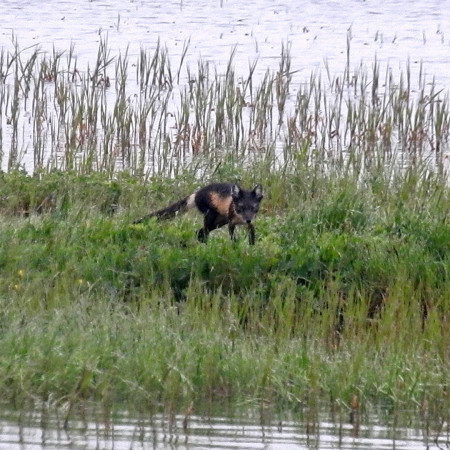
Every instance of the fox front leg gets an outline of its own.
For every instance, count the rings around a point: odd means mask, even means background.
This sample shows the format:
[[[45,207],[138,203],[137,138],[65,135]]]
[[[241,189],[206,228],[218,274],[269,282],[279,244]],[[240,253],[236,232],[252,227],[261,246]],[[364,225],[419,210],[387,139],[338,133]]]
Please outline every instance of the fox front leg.
[[[250,223],[247,225],[248,229],[248,233],[249,243],[250,245],[254,245],[255,243],[255,228],[253,224],[251,223]]]
[[[236,241],[235,232],[236,225],[235,225],[230,222],[228,226],[229,230],[229,234],[232,241]]]

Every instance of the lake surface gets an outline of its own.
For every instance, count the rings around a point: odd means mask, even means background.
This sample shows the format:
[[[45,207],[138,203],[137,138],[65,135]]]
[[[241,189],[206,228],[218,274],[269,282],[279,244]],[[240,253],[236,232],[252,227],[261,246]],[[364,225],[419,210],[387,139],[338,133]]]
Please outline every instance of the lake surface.
[[[355,449],[364,450],[375,449],[380,450],[385,449],[410,450],[448,448],[450,436],[433,431],[382,424],[376,416],[362,418],[358,426],[349,422],[337,423],[325,414],[315,423],[292,421],[281,421],[264,425],[255,419],[243,418],[234,419],[217,417],[208,418],[191,415],[186,423],[184,416],[174,416],[171,421],[161,416],[138,419],[127,414],[116,415],[111,421],[83,421],[71,420],[67,429],[63,428],[64,417],[34,412],[20,415],[16,413],[0,414],[0,449],[9,450],[70,449],[206,449],[265,449],[269,450]]]
[[[169,53],[175,62],[180,57],[184,42],[190,40],[191,44],[187,59],[195,64],[200,56],[220,66],[227,62],[232,48],[238,46],[235,60],[237,71],[247,71],[249,61],[259,60],[259,69],[263,74],[273,63],[277,64],[282,42],[292,44],[293,69],[308,77],[311,71],[327,60],[332,70],[340,71],[345,66],[347,37],[351,38],[351,64],[357,66],[361,61],[370,65],[376,57],[380,61],[389,62],[393,68],[405,68],[409,59],[413,65],[423,62],[425,72],[444,88],[450,86],[450,73],[447,67],[450,55],[450,9],[443,1],[398,1],[356,0],[340,1],[320,0],[294,1],[249,0],[245,2],[234,0],[163,1],[109,0],[76,1],[2,0],[0,4],[0,48],[12,49],[12,35],[23,49],[37,44],[43,51],[66,50],[74,43],[77,55],[82,63],[92,62],[96,56],[100,37],[107,37],[112,54],[129,49],[129,55],[137,55],[141,47],[151,49],[156,47],[158,39],[168,47]]]

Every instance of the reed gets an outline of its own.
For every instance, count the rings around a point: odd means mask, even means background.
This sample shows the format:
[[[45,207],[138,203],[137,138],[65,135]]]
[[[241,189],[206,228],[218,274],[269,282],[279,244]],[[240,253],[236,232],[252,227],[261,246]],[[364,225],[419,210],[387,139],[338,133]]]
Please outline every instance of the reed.
[[[29,172],[48,170],[74,170],[81,174],[104,170],[111,175],[117,170],[127,170],[133,174],[177,176],[202,160],[215,167],[224,156],[245,163],[257,157],[275,159],[278,165],[289,165],[299,149],[305,149],[313,155],[327,155],[327,165],[353,165],[356,171],[361,164],[420,164],[424,160],[432,160],[437,170],[444,171],[449,137],[448,95],[426,79],[421,69],[413,80],[410,67],[395,77],[390,67],[382,68],[376,58],[371,68],[361,66],[351,69],[349,62],[342,73],[332,74],[325,63],[325,79],[318,70],[305,80],[298,80],[296,71],[292,69],[289,45],[282,45],[279,68],[276,73],[270,70],[259,80],[255,75],[257,60],[248,66],[248,74],[236,75],[233,62],[236,48],[232,50],[223,75],[210,63],[200,60],[194,70],[186,62],[190,43],[185,43],[178,67],[173,71],[167,50],[160,42],[152,53],[142,49],[136,62],[130,61],[128,54],[112,56],[105,41],[101,41],[95,63],[83,69],[78,66],[74,48],[44,56],[38,49],[20,49],[17,43],[13,52],[1,52],[2,91],[0,108],[6,116],[3,120],[12,133],[2,133],[3,166],[13,170],[24,165]],[[24,159],[26,148],[32,148],[33,158]],[[289,95],[293,84],[299,87],[297,96]],[[25,113],[34,119],[29,125],[24,118]]]

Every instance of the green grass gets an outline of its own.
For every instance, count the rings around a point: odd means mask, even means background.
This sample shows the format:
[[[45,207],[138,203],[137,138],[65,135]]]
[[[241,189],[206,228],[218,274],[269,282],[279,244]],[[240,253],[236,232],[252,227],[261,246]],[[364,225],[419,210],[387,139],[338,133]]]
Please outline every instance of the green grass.
[[[232,408],[248,408],[264,404],[285,412],[327,400],[332,405],[348,405],[353,395],[357,395],[363,408],[385,403],[397,409],[429,407],[438,417],[446,417],[448,404],[450,263],[449,188],[439,176],[410,169],[387,185],[378,181],[374,174],[363,182],[350,176],[329,175],[314,179],[300,166],[288,173],[272,172],[261,177],[267,193],[257,224],[257,246],[249,247],[242,232],[236,245],[230,242],[226,232],[214,231],[207,246],[197,242],[195,232],[201,222],[189,215],[171,222],[130,225],[133,219],[153,207],[161,206],[190,191],[195,184],[189,176],[176,182],[155,179],[147,185],[124,175],[112,182],[102,175],[49,174],[39,179],[18,173],[2,174],[0,236],[0,327],[0,391],[2,398],[18,406],[41,399],[58,406],[92,399],[106,406],[129,405],[140,409],[182,411],[192,403],[200,410],[225,401]],[[39,214],[33,211],[50,192],[55,197],[52,208]],[[259,167],[240,172],[247,186],[255,180]],[[27,204],[28,217],[23,217],[23,204]]]
[[[105,42],[100,42],[97,61],[86,69],[77,67],[74,50],[45,56],[36,50],[28,58],[18,49],[0,52],[0,70],[5,88],[0,90],[0,119],[11,132],[0,136],[0,161],[7,171],[0,174],[0,395],[7,403],[24,409],[42,401],[71,411],[74,405],[92,400],[106,408],[129,407],[147,411],[185,411],[192,403],[198,411],[226,405],[230,409],[272,408],[278,411],[296,410],[325,403],[348,411],[356,395],[363,410],[382,403],[395,412],[409,408],[448,423],[450,356],[450,197],[447,168],[449,125],[448,95],[426,80],[422,73],[413,81],[409,68],[395,79],[388,67],[383,77],[377,62],[371,67],[345,68],[341,75],[314,73],[305,81],[291,66],[289,45],[282,48],[278,73],[268,70],[262,80],[255,79],[256,62],[250,64],[248,76],[235,74],[232,51],[225,75],[203,60],[193,70],[184,63],[190,44],[186,42],[179,67],[172,69],[167,49],[161,43],[152,55],[143,48],[136,64],[126,55],[111,56]],[[209,181],[239,182],[249,188],[260,182],[266,192],[256,226],[257,244],[250,248],[242,231],[237,243],[230,242],[226,230],[213,232],[207,246],[195,239],[200,220],[187,216],[171,222],[132,225],[133,219],[186,195]],[[31,174],[24,173],[21,149],[32,148]]]

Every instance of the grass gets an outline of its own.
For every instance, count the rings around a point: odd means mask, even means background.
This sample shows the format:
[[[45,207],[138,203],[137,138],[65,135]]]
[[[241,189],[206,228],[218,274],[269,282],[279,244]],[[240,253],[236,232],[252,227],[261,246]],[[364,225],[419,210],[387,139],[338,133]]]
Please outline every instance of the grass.
[[[152,56],[142,49],[135,69],[136,95],[130,95],[131,66],[127,53],[114,59],[102,41],[93,69],[79,70],[72,48],[67,54],[40,55],[37,50],[26,60],[21,51],[0,54],[0,109],[12,128],[10,148],[0,150],[6,172],[0,172],[0,394],[7,404],[25,407],[39,402],[66,407],[68,417],[75,405],[92,400],[108,409],[123,405],[145,411],[180,412],[194,406],[198,412],[225,405],[231,410],[259,407],[276,411],[297,411],[323,403],[347,411],[382,404],[394,411],[413,409],[441,424],[449,418],[449,366],[450,262],[449,189],[445,163],[448,149],[448,97],[420,75],[414,90],[409,71],[395,80],[389,70],[381,77],[379,64],[334,76],[328,70],[296,85],[288,47],[283,46],[278,73],[267,72],[263,80],[254,80],[255,64],[250,64],[248,77],[238,78],[233,69],[233,50],[225,75],[219,74],[206,62],[200,60],[196,71],[182,65],[190,45],[185,44],[179,68],[172,70],[167,50],[160,44]],[[207,246],[196,242],[197,220],[189,216],[171,222],[130,225],[137,216],[184,196],[207,181],[237,181],[248,187],[261,182],[266,194],[257,223],[257,246],[248,247],[243,233],[236,244],[230,243],[226,230],[214,232]],[[22,170],[22,107],[31,109],[34,160],[32,174]]]
[[[192,181],[179,182],[156,180],[147,186],[127,175],[112,182],[100,174],[86,177],[74,174],[50,174],[39,179],[18,173],[2,174],[0,266],[2,271],[1,300],[1,394],[9,403],[18,405],[40,399],[60,406],[93,399],[103,405],[128,405],[145,410],[182,411],[192,403],[200,410],[227,400],[230,408],[268,405],[278,411],[295,410],[327,399],[331,405],[348,405],[355,394],[364,409],[382,403],[396,409],[427,408],[437,417],[446,418],[448,401],[449,283],[449,187],[436,175],[398,174],[391,186],[328,176],[319,181],[306,178],[306,169],[300,164],[301,174],[271,174],[263,180],[269,194],[257,224],[258,242],[254,248],[248,246],[243,233],[238,243],[232,246],[226,233],[215,232],[207,246],[196,242],[196,220],[188,216],[173,222],[130,226],[132,219],[151,206],[162,205],[191,189]],[[23,206],[7,192],[14,192],[33,209],[50,190],[56,198],[52,210],[23,217]],[[251,180],[256,174],[247,170],[241,176]]]
[[[328,166],[332,159],[353,166],[357,171],[363,165],[417,162],[426,158],[435,160],[437,169],[445,167],[449,133],[449,94],[441,90],[420,71],[415,77],[408,66],[405,72],[395,75],[389,66],[384,67],[375,59],[371,67],[361,65],[353,69],[347,64],[342,73],[332,74],[327,66],[302,80],[291,64],[290,45],[282,45],[278,71],[267,70],[261,80],[255,75],[258,62],[249,63],[248,73],[236,74],[233,63],[237,48],[232,49],[224,74],[212,64],[200,59],[194,69],[186,63],[190,42],[184,44],[179,65],[173,69],[166,47],[160,42],[152,53],[142,48],[135,61],[128,53],[112,55],[107,42],[101,40],[95,62],[87,67],[79,67],[74,48],[49,54],[41,53],[38,48],[21,49],[16,41],[12,52],[2,50],[0,54],[0,164],[8,171],[25,169],[29,172],[70,171],[85,174],[100,171],[110,175],[125,170],[134,175],[148,178],[156,176],[181,177],[190,164],[210,172],[225,156],[238,163],[263,158],[267,164],[278,167],[288,164],[300,153],[306,151]]]

